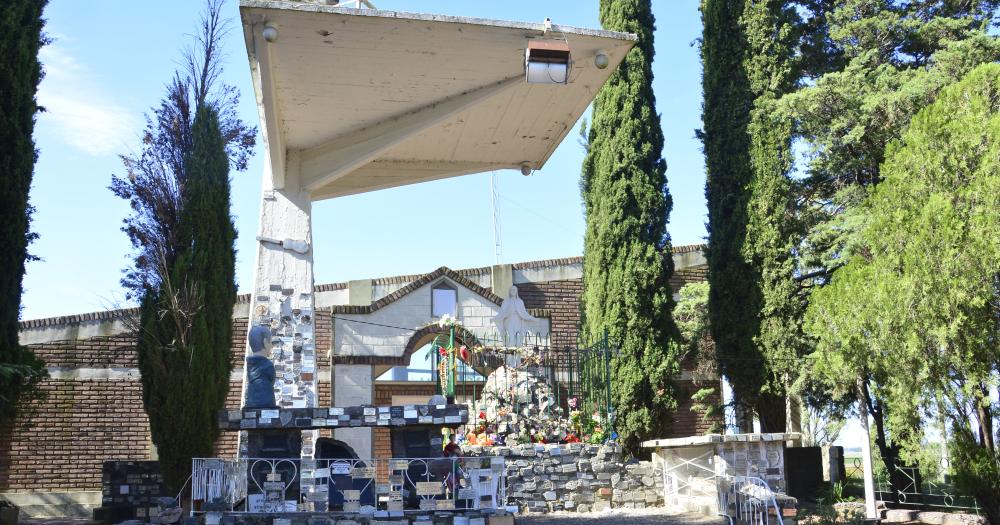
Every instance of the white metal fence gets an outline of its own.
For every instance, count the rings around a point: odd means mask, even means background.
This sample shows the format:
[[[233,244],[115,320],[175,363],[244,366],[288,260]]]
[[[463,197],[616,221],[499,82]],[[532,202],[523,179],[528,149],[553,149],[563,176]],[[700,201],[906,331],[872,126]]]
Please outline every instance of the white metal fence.
[[[191,480],[193,511],[222,510],[233,512],[259,512],[338,511],[351,513],[372,514],[378,511],[401,512],[439,511],[469,509],[499,509],[506,505],[505,461],[503,457],[453,457],[449,458],[392,458],[308,460],[299,458],[193,459]]]

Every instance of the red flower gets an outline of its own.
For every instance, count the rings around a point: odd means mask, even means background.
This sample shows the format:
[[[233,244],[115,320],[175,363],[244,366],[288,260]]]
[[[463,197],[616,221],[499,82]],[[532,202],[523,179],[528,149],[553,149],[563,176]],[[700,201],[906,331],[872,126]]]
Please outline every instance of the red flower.
[[[484,421],[486,418],[486,413],[481,411],[478,416],[479,419],[483,419]]]
[[[462,345],[459,349],[459,355],[462,360],[466,360],[466,362],[469,358],[469,353],[468,348],[464,345]]]
[[[439,354],[442,356],[446,356],[448,352],[447,351],[444,347],[440,347],[439,350]]]

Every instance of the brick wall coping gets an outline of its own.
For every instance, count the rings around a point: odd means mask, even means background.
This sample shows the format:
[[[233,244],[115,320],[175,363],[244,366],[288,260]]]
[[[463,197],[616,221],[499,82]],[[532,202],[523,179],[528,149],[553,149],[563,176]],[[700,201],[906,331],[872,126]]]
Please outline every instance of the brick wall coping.
[[[118,321],[130,315],[134,316],[138,315],[138,308],[126,308],[61,316],[24,320],[19,323],[19,331],[43,328]],[[441,274],[436,273],[446,269],[454,280],[460,278],[469,284],[462,284],[473,290],[481,289],[485,292],[484,297],[490,298],[485,294],[496,296],[490,291],[468,280],[469,277],[482,275],[490,272],[492,267],[483,267],[455,270],[442,267],[428,274],[394,276],[372,279],[373,285],[408,283],[414,283],[420,280],[432,280]],[[540,260],[512,263],[512,269],[519,270],[565,265],[582,264],[583,256],[574,257]],[[676,255],[704,251],[707,246],[703,244],[672,246],[672,253]],[[320,284],[314,287],[316,293],[347,289],[348,282]],[[250,300],[250,293],[237,295],[237,304],[248,304]],[[400,291],[398,291],[379,300],[387,299]],[[355,313],[343,311],[339,313]]]
[[[698,446],[718,443],[733,442],[787,441],[799,441],[803,438],[801,433],[742,433],[740,434],[709,434],[705,435],[679,438],[650,440],[642,442],[641,446],[645,448],[669,448],[691,446]]]

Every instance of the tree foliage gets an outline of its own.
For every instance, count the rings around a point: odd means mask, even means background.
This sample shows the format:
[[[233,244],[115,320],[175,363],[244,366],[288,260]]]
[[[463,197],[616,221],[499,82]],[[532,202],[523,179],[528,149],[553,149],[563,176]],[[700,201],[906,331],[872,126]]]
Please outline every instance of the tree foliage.
[[[148,120],[140,154],[123,157],[128,177],[114,177],[111,190],[131,203],[133,211],[123,227],[138,251],[122,282],[140,302],[140,316],[135,324],[138,340],[138,360],[142,377],[144,406],[167,485],[178,491],[190,474],[191,458],[210,456],[218,433],[214,416],[224,405],[229,383],[232,309],[236,299],[234,242],[236,235],[230,214],[229,168],[244,169],[255,139],[255,131],[236,117],[237,92],[230,86],[218,85],[221,55],[220,43],[226,29],[221,14],[222,1],[210,1],[194,47],[186,53],[186,68],[175,75],[166,97]]]
[[[795,57],[801,20],[796,10],[785,1],[741,2],[726,0],[706,0],[702,3],[703,31],[702,47],[704,104],[701,137],[705,150],[707,173],[706,195],[709,209],[709,248],[710,310],[720,364],[744,410],[755,409],[765,431],[785,430],[785,384],[794,369],[785,364],[803,351],[799,320],[803,304],[793,280],[795,225],[789,173],[792,164],[790,120],[775,114],[776,100],[796,87],[801,60]]]
[[[0,7],[0,56],[5,57],[0,63],[0,133],[0,171],[3,177],[0,186],[0,236],[3,240],[3,248],[0,252],[0,422],[14,418],[19,400],[36,395],[38,382],[45,374],[44,364],[29,350],[19,344],[19,322],[23,279],[26,261],[30,259],[27,248],[34,236],[30,231],[30,217],[29,192],[37,154],[33,139],[35,116],[39,109],[35,95],[43,73],[37,55],[44,42],[42,12],[46,2],[42,0],[9,0]]]
[[[749,199],[748,189],[753,177],[750,161],[750,141],[747,131],[753,100],[749,79],[744,69],[743,59],[746,54],[746,39],[741,31],[740,20],[745,4],[744,0],[703,0],[701,7],[703,29],[701,52],[703,68],[703,128],[698,134],[703,143],[706,166],[706,197],[708,212],[708,241],[707,258],[711,285],[708,305],[711,329],[721,369],[733,388],[734,400],[741,412],[753,406],[757,385],[764,384],[766,376],[760,364],[764,358],[753,340],[758,330],[761,299],[755,271],[745,257]]]
[[[612,341],[620,346],[620,353],[614,360],[613,402],[619,416],[615,426],[628,450],[636,454],[643,439],[664,433],[670,419],[667,415],[675,406],[671,379],[678,370],[675,332],[671,319],[672,300],[668,280],[673,270],[669,238],[666,228],[671,202],[666,183],[666,164],[662,157],[663,137],[652,88],[652,73],[654,20],[649,0],[601,0],[600,17],[603,28],[636,33],[639,40],[596,97],[582,173],[581,187],[587,223],[584,258],[584,334],[596,342],[606,332]]]
[[[987,486],[998,479],[996,419],[1000,403],[995,392],[1000,379],[1000,235],[1000,93],[1000,65],[990,64],[977,68],[958,83],[944,89],[935,102],[919,112],[899,139],[891,143],[879,175],[882,181],[860,205],[844,213],[861,217],[856,241],[859,247],[827,285],[813,294],[806,322],[817,343],[817,371],[833,390],[850,391],[859,370],[868,375],[872,396],[891,408],[885,415],[886,432],[904,456],[917,457],[922,443],[920,419],[942,410],[960,434],[954,467],[958,473]],[[1000,486],[994,483],[976,494],[994,523],[1000,520]]]
[[[710,286],[708,282],[697,282],[684,285],[678,292],[678,301],[672,313],[680,335],[682,353],[680,360],[692,369],[694,378],[693,384],[700,388],[691,395],[692,402],[691,410],[700,414],[703,422],[707,423],[707,433],[719,433],[723,431],[724,407],[716,401],[721,398],[721,385],[718,379],[718,365],[714,340],[711,335],[708,306]]]

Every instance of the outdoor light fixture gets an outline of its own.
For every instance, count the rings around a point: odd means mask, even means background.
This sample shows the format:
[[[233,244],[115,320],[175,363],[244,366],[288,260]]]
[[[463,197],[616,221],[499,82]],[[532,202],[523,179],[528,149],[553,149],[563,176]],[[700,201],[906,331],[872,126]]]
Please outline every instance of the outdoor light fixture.
[[[269,25],[264,27],[262,33],[264,40],[270,43],[274,43],[278,37],[278,30],[273,26]]]
[[[558,41],[554,40],[530,40],[525,51],[525,68],[526,82],[531,83],[558,84],[567,84],[571,63],[569,44],[564,40]]]
[[[597,68],[602,70],[606,68],[609,64],[609,58],[606,52],[600,50],[595,57],[594,63]]]

